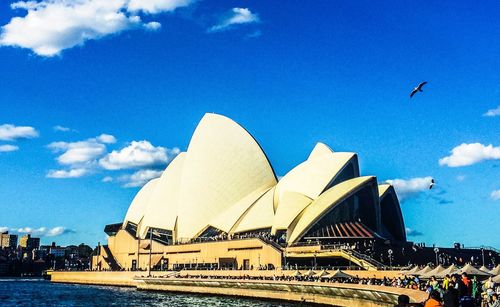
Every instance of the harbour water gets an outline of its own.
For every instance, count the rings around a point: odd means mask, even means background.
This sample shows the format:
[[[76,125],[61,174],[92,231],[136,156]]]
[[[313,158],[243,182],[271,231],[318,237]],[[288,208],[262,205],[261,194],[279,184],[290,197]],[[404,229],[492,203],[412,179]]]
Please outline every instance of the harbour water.
[[[67,284],[59,284],[37,279],[0,279],[0,306],[115,306],[167,306],[171,307],[184,306],[208,306],[212,307],[253,306],[281,306],[286,307],[297,306],[296,304],[231,297],[198,295],[171,293],[137,291],[133,288]]]

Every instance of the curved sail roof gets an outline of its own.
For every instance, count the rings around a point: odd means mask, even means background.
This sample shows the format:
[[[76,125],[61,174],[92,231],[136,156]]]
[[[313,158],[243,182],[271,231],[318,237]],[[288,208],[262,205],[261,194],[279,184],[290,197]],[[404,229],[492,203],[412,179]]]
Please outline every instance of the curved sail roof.
[[[236,224],[245,214],[257,200],[263,196],[270,188],[264,189],[258,189],[248,195],[226,210],[217,215],[209,224],[214,227],[227,233],[229,233],[231,229],[233,229]]]
[[[380,205],[381,215],[381,220],[383,228],[382,232],[385,232],[385,235],[390,235],[394,239],[401,241],[406,241],[406,233],[402,214],[398,199],[395,191],[393,186],[389,184],[380,184],[378,187],[378,192]]]
[[[266,192],[263,196],[258,199],[242,217],[238,224],[232,232],[237,233],[260,229],[267,228],[271,228],[273,224],[274,213],[273,204],[273,195],[276,189],[272,188]]]
[[[226,117],[214,114],[206,114],[197,127],[189,145],[183,169],[179,194],[177,238],[192,238],[220,213],[226,210],[244,197],[258,189],[268,188],[276,185],[276,177],[266,156],[252,136],[238,124]]]
[[[124,221],[124,226],[128,222],[133,222],[131,223],[139,224],[145,213],[147,209],[148,203],[151,195],[159,180],[158,178],[157,178],[150,181],[143,186],[136,195],[133,200],[126,214]]]
[[[177,215],[178,193],[180,185],[180,180],[182,173],[185,156],[185,152],[181,153],[171,162],[158,180],[149,198],[149,203],[145,211],[144,216],[139,232],[143,239],[146,235],[149,227],[159,228],[174,231],[175,221]]]
[[[379,184],[378,189],[379,193],[377,194],[379,194],[379,198],[382,198],[387,191],[388,191],[390,187],[391,189],[391,185],[389,184]]]
[[[272,233],[274,233],[278,230],[287,230],[294,220],[313,200],[304,195],[299,193],[291,192],[285,192],[282,197],[279,205],[275,215],[272,229]]]
[[[195,238],[210,226],[230,234],[269,228],[274,235],[278,230],[286,230],[288,243],[294,243],[301,239],[322,217],[347,198],[356,193],[360,204],[365,204],[362,218],[376,216],[373,228],[381,234],[389,233],[396,237],[404,238],[404,226],[396,194],[389,184],[378,185],[378,199],[375,187],[375,177],[359,177],[359,168],[356,153],[334,152],[324,144],[318,143],[305,161],[286,174],[278,183],[269,161],[259,145],[247,131],[229,118],[214,114],[206,114],[196,128],[187,151],[178,155],[165,170],[160,178],[151,180],[136,195],[129,208],[124,221],[137,224],[139,237],[145,238],[149,227],[171,230],[176,241]],[[381,207],[385,211],[384,228],[380,225]],[[369,184],[374,187],[367,192],[357,193]],[[379,203],[379,199],[385,201],[383,205]]]
[[[319,142],[318,142],[310,154],[308,158],[308,160],[313,160],[323,155],[333,153],[333,151],[330,147],[323,143]]]
[[[353,194],[366,185],[375,181],[375,177],[371,176],[364,176],[351,179],[338,184],[327,190],[317,199],[307,207],[292,233],[288,239],[289,244],[295,242],[318,220],[328,212],[335,206],[344,200],[344,199]]]
[[[293,169],[282,178],[277,184],[274,202],[276,209],[281,202],[280,200],[285,192],[294,192],[302,194],[312,199],[316,199],[329,185],[341,170],[352,160],[356,157],[356,153],[334,152],[328,152],[324,149],[320,149],[316,146],[310,158]],[[319,148],[323,148],[321,145]]]

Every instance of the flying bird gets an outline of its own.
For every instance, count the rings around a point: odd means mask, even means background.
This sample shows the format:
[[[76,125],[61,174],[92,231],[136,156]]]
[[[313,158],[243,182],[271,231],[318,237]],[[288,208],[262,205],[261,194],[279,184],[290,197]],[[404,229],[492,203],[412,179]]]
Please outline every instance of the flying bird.
[[[429,186],[429,190],[433,188],[435,185],[435,180],[433,179],[431,179],[431,182]]]
[[[410,95],[410,99],[411,98],[418,92],[423,92],[422,89],[425,84],[427,84],[427,82],[425,81],[421,83],[418,86],[413,89]]]

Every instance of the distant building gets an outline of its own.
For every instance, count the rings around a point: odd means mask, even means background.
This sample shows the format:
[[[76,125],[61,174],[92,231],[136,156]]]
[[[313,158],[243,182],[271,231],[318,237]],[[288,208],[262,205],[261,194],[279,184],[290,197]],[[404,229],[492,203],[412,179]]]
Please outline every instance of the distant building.
[[[33,258],[34,260],[39,259],[44,259],[48,254],[48,249],[44,248],[44,246],[41,246],[40,248],[33,251]]]
[[[29,250],[38,249],[40,245],[40,238],[34,238],[33,236],[32,238],[30,234],[25,234],[27,235],[22,236],[20,240],[19,245],[20,247],[25,248]]]
[[[3,248],[15,248],[17,245],[18,236],[16,235],[10,234],[7,232],[5,232],[1,234],[0,239],[0,247]]]
[[[54,256],[55,257],[64,257],[66,254],[66,248],[64,247],[58,246],[54,246],[56,247],[51,247],[49,251],[49,254]]]

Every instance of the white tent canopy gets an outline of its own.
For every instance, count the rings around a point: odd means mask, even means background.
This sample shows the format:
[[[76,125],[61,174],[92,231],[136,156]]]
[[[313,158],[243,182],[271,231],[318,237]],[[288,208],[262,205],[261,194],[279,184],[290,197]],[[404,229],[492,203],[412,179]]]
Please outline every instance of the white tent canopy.
[[[415,266],[409,270],[403,271],[402,270],[401,274],[408,275],[412,275],[420,271],[422,269],[417,265]]]
[[[436,276],[441,272],[445,270],[445,269],[442,265],[438,265],[437,267],[430,271],[426,273],[421,275],[420,277],[423,278],[431,278],[432,276]]]
[[[454,265],[452,265],[450,266],[444,270],[437,274],[436,273],[436,277],[442,278],[446,276],[447,275],[451,275],[457,273],[459,273],[459,269]]]
[[[334,278],[351,278],[354,276],[345,273],[338,269],[337,270],[330,274],[323,276],[323,278],[333,279]]]
[[[467,273],[468,275],[477,276],[489,276],[492,274],[485,272],[484,272],[476,268],[469,264],[468,264],[461,269],[460,270],[460,274],[463,273]]]
[[[316,273],[312,270],[307,271],[304,275],[307,276],[314,276]]]
[[[321,271],[316,274],[315,273],[315,277],[319,277],[320,278],[324,276],[330,274],[325,270],[323,270]]]
[[[491,274],[494,275],[499,275],[500,273],[500,264],[498,264],[495,268],[488,272]]]
[[[486,267],[484,265],[480,267],[479,270],[483,271],[484,272],[490,273],[490,270]]]
[[[289,275],[292,277],[298,277],[302,275],[300,271],[297,270],[295,271]]]
[[[424,267],[424,268],[417,272],[413,273],[413,275],[422,275],[426,274],[426,273],[431,271],[433,269],[428,265]]]

